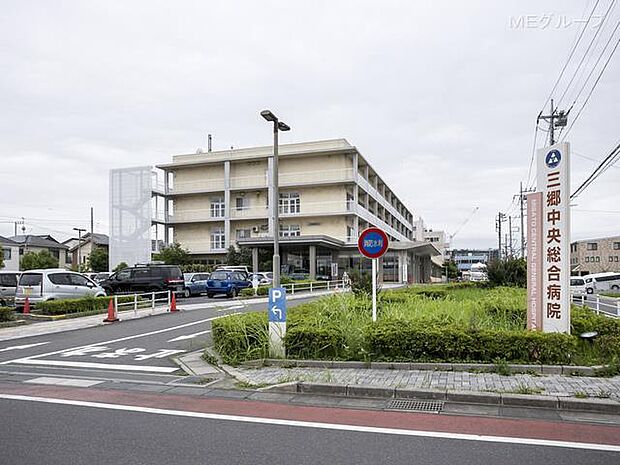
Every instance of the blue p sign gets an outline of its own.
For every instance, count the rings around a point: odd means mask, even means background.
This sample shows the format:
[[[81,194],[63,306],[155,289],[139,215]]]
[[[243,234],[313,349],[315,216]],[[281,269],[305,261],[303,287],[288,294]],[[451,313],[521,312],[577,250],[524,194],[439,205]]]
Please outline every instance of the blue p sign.
[[[279,288],[269,288],[268,307],[269,322],[286,322],[286,289],[281,287]]]

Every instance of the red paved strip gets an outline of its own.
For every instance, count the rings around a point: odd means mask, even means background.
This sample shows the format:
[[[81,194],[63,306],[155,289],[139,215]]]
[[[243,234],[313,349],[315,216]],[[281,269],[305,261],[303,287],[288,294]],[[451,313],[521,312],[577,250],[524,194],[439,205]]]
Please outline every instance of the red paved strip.
[[[317,407],[278,403],[182,395],[142,393],[137,391],[110,390],[93,388],[71,388],[59,386],[13,385],[0,386],[0,393],[5,394],[44,397],[56,399],[73,400],[195,412],[314,422],[440,432],[580,442],[598,444],[620,445],[620,428],[616,426],[584,424],[555,421],[512,419],[416,413],[394,412]]]

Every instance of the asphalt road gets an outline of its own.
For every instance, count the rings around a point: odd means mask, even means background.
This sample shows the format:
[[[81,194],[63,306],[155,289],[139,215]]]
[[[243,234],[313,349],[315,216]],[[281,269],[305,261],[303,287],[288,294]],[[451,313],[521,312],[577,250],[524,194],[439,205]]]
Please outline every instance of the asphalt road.
[[[124,379],[142,379],[147,378],[159,380],[180,375],[179,367],[171,358],[203,348],[211,339],[211,321],[224,315],[252,311],[266,310],[266,303],[251,303],[241,300],[215,300],[223,305],[216,308],[204,308],[199,299],[183,299],[179,304],[185,306],[190,305],[191,309],[84,329],[18,339],[0,343],[0,372],[13,371],[46,373],[71,370],[77,376],[81,375],[77,371],[113,378],[122,374]],[[292,307],[317,297],[289,300],[288,306]]]
[[[593,465],[618,464],[620,453],[506,442],[492,442],[446,438],[408,436],[401,432],[387,433],[335,429],[329,426],[306,427],[287,425],[250,423],[233,417],[229,420],[187,417],[172,415],[12,400],[0,399],[0,409],[3,420],[0,424],[0,440],[3,464],[55,465],[80,464],[230,464],[377,464],[403,465],[444,464],[474,465],[487,464],[526,464],[564,465],[568,464]]]
[[[620,317],[620,308],[618,305],[618,299],[604,296],[600,296],[596,294],[586,294],[582,295],[573,295],[573,303],[580,305],[584,305],[594,310],[599,310],[599,311],[610,315],[614,315]]]

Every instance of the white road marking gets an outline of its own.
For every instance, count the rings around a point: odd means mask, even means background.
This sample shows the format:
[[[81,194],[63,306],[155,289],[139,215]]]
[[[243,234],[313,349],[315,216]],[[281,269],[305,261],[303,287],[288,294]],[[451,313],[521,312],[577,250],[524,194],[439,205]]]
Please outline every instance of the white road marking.
[[[502,443],[591,450],[616,452],[620,452],[620,446],[616,445],[540,439],[481,435],[432,431],[425,431],[378,427],[302,421],[208,413],[135,406],[83,401],[59,399],[31,396],[0,394],[0,399],[26,401],[123,411],[196,418],[225,421],[321,429],[404,436],[449,439],[497,443]]]
[[[29,365],[51,366],[64,367],[89,368],[97,369],[142,372],[167,373],[171,373],[178,370],[178,367],[145,366],[138,365],[108,364],[92,362],[73,362],[62,360],[59,361],[55,360],[22,359],[19,363]]]
[[[187,335],[180,336],[169,340],[166,342],[174,342],[194,338],[200,335],[206,334],[211,332],[211,330],[205,330],[207,331],[203,331]]]
[[[222,312],[228,310],[232,310],[245,308],[245,306],[243,305],[235,305],[237,306],[225,307],[217,308],[216,311],[218,312]]]
[[[24,345],[7,347],[2,349],[0,349],[0,353],[1,352],[12,350],[21,350],[25,349],[42,345],[48,344],[50,342],[44,342],[40,343],[28,344]]]
[[[42,377],[36,378],[24,381],[26,383],[38,384],[70,386],[75,387],[89,387],[106,382],[101,380],[82,379],[70,378]]]
[[[215,320],[223,316],[217,316],[209,318],[176,326],[134,335],[107,341],[104,341],[87,345],[64,349],[48,353],[0,362],[0,365],[15,363],[24,363],[24,361],[40,358],[89,347],[98,346],[139,338],[161,333],[168,332],[187,327]],[[234,313],[225,316],[235,315],[239,313]]]

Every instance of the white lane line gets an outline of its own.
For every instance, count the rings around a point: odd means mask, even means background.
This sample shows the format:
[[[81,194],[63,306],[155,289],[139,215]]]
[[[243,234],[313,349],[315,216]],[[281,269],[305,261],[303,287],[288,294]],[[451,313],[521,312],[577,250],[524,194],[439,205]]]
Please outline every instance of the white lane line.
[[[322,429],[403,436],[448,439],[501,443],[592,450],[603,451],[620,452],[620,446],[616,445],[540,439],[481,435],[432,431],[425,431],[365,426],[291,420],[196,412],[104,403],[18,395],[0,394],[0,399],[26,401],[114,410],[164,415],[249,423]]]
[[[180,369],[176,367],[146,366],[136,365],[109,364],[90,362],[73,362],[67,361],[45,360],[22,359],[19,363],[29,365],[51,366],[64,367],[91,368],[108,370],[129,371],[143,372],[166,373],[171,373]]]
[[[116,339],[80,346],[60,350],[28,357],[0,362],[0,365],[15,363],[22,363],[26,360],[30,360],[40,358],[89,347],[104,345],[138,338],[171,331],[199,324],[214,320],[223,317],[221,316],[218,316],[209,318],[176,326],[134,335]],[[225,316],[235,315],[239,313],[234,313]]]
[[[211,330],[205,330],[207,331],[203,331],[187,335],[183,335],[169,340],[166,342],[174,342],[194,338],[200,335],[206,334],[211,332]]]
[[[44,345],[50,343],[48,342],[43,342],[41,343],[27,344],[25,345],[13,346],[0,349],[0,352],[8,351],[13,350],[21,350],[38,346]]]
[[[246,307],[243,305],[236,305],[238,306],[224,307],[215,309],[217,310],[215,311],[220,312],[228,310],[241,309]]]
[[[51,385],[57,385],[77,387],[89,387],[106,382],[102,380],[79,379],[73,378],[40,377],[24,381],[24,383],[38,384]]]

